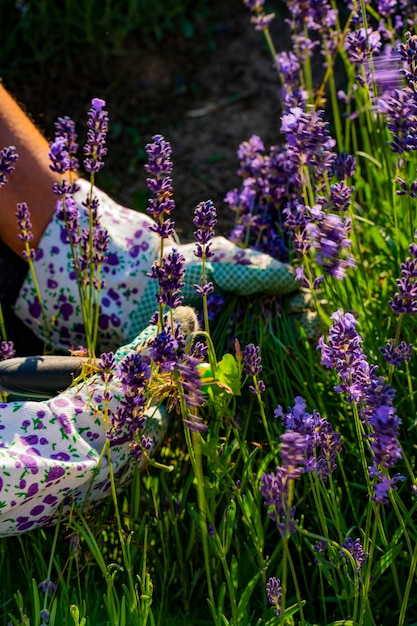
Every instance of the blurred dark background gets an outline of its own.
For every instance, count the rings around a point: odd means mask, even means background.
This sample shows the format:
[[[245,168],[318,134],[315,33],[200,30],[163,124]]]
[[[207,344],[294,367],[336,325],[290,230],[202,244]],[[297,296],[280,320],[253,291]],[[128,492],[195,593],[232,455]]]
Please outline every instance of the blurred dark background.
[[[143,166],[146,159],[144,147],[154,134],[161,133],[171,142],[173,150],[177,229],[182,240],[187,242],[192,236],[192,215],[197,202],[212,199],[219,213],[218,234],[228,235],[233,222],[233,213],[222,203],[226,192],[240,184],[236,171],[238,164],[236,153],[239,144],[254,134],[260,135],[267,147],[279,140],[279,117],[278,82],[262,33],[256,32],[250,22],[250,13],[240,0],[94,0],[0,0],[0,76],[3,82],[50,140],[53,133],[53,124],[58,116],[68,115],[76,121],[81,143],[84,141],[86,112],[93,97],[105,98],[110,117],[109,151],[105,166],[96,183],[123,204],[142,211],[146,209],[147,195]],[[277,50],[285,49],[285,28],[279,2],[274,2],[276,18],[271,27]]]

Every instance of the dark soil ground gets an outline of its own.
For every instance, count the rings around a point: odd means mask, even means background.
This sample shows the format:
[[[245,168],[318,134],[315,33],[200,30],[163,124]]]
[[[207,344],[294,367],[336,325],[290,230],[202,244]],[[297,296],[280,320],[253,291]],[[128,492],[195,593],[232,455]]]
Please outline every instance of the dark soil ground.
[[[144,147],[154,134],[163,134],[171,143],[173,150],[177,232],[183,242],[191,240],[193,210],[200,201],[211,199],[218,209],[218,234],[229,235],[234,215],[223,201],[225,194],[241,183],[235,172],[238,165],[236,153],[239,144],[255,133],[262,138],[266,147],[279,141],[279,116],[278,81],[261,33],[255,31],[250,21],[250,15],[241,0],[228,0],[209,19],[196,21],[194,37],[188,38],[182,33],[168,35],[157,44],[144,44],[132,38],[126,44],[123,55],[97,61],[93,52],[82,58],[75,56],[74,66],[67,68],[46,67],[23,80],[13,76],[3,81],[50,139],[53,132],[53,122],[59,116],[68,115],[76,121],[82,137],[84,132],[86,111],[92,98],[98,96],[106,100],[110,115],[109,152],[105,168],[96,182],[123,204],[143,210],[146,206],[146,190],[143,166],[145,160]],[[273,36],[278,49],[283,49],[285,28],[282,19],[276,19],[273,28]]]

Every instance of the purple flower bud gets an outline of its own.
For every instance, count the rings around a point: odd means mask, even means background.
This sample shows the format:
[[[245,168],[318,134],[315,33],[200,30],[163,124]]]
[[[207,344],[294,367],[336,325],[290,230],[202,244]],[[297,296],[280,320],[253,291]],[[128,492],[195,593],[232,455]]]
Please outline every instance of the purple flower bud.
[[[248,344],[244,349],[242,353],[243,357],[243,370],[246,375],[251,376],[256,376],[262,371],[261,358],[259,355],[259,347],[252,344]]]
[[[6,184],[8,178],[15,168],[15,165],[18,159],[18,155],[14,146],[4,147],[0,152],[0,188]]]
[[[54,141],[49,144],[49,151],[48,156],[51,162],[50,167],[52,171],[62,175],[71,169],[71,162],[67,146],[67,140],[63,137],[57,137]]]
[[[43,581],[42,581],[38,584],[38,588],[44,593],[46,593],[49,597],[57,588],[57,586],[48,578]]]
[[[156,295],[158,302],[162,303],[171,308],[177,308],[183,301],[184,297],[180,295],[180,291],[184,285],[183,279],[185,272],[184,265],[185,259],[174,247],[167,255],[163,257],[161,266],[157,260],[153,265],[150,272],[147,274],[150,278],[158,280],[160,292]]]
[[[352,556],[356,564],[356,571],[359,572],[368,555],[363,549],[360,542],[360,538],[356,538],[354,541],[351,537],[347,537],[340,545],[346,549]],[[349,557],[342,551],[339,552],[341,558],[342,558],[349,562]]]
[[[84,166],[87,172],[91,173],[95,173],[101,170],[104,165],[102,159],[107,153],[107,149],[105,145],[108,128],[108,113],[104,109],[105,101],[99,98],[93,98],[88,114],[87,127],[88,125],[87,137],[87,142],[84,148]]]
[[[16,353],[13,342],[11,341],[1,341],[0,346],[0,361],[6,360],[14,357]]]
[[[281,613],[282,589],[281,585],[280,580],[274,577],[270,577],[266,584],[266,592],[269,603],[274,606],[276,616],[279,617]]]
[[[398,345],[395,345],[394,340],[389,340],[385,347],[381,347],[380,350],[383,355],[384,359],[391,365],[398,366],[402,363],[411,359],[412,352],[413,348],[413,344],[408,344],[407,345],[405,341],[401,341]]]

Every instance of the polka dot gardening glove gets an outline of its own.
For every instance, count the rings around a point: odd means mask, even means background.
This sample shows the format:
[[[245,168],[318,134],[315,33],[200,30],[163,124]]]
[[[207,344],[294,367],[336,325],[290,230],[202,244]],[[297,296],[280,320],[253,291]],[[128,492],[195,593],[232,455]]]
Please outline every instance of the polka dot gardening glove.
[[[94,195],[98,201],[98,214],[101,227],[107,231],[109,238],[107,261],[101,268],[101,279],[105,280],[100,292],[100,306],[97,354],[113,350],[135,338],[149,323],[150,317],[157,307],[154,297],[151,313],[142,316],[140,323],[132,327],[131,315],[133,311],[141,308],[142,297],[150,280],[147,275],[159,254],[160,238],[149,229],[155,222],[148,216],[120,206],[99,189],[94,188]],[[40,338],[63,350],[73,349],[86,343],[80,297],[64,223],[55,214],[45,231],[37,251],[37,256],[34,265],[38,285],[42,300],[42,311],[39,303],[36,288],[32,275],[28,272],[14,308],[17,315]],[[73,195],[80,215],[80,228],[89,230],[88,214],[83,206],[90,189],[90,183],[79,179],[80,190]],[[48,323],[47,333],[44,328],[44,317]]]
[[[101,290],[97,353],[116,349],[120,345],[130,341],[147,326],[158,305],[156,297],[158,282],[148,276],[160,252],[160,239],[151,229],[153,222],[150,217],[122,207],[95,187],[94,192],[99,201],[98,211],[101,225],[109,234],[110,239],[106,262],[101,270],[105,283]],[[42,315],[33,279],[28,273],[15,306],[16,314],[43,340],[48,335],[42,330],[44,315],[50,326],[48,337],[51,344],[66,350],[85,344],[84,328],[78,289],[74,272],[70,247],[67,242],[64,224],[55,216],[44,233],[34,265],[43,304]],[[212,249],[216,254],[206,265],[207,281],[212,281],[217,291],[247,296],[263,293],[285,296],[296,291],[299,287],[294,268],[258,251],[241,249],[223,237],[215,237],[212,241]],[[194,255],[195,243],[174,246],[185,259],[184,298],[183,304],[197,307],[201,306],[201,298],[193,287],[201,283],[201,261]],[[83,229],[89,226],[82,204],[90,188],[86,181],[80,180],[80,190],[75,195]],[[167,254],[173,243],[167,240],[163,249]]]
[[[292,266],[278,261],[266,254],[250,249],[242,249],[223,237],[214,237],[211,243],[211,247],[215,254],[206,264],[206,280],[212,282],[216,291],[222,293],[232,293],[242,296],[249,296],[263,293],[283,296],[294,292],[299,289],[300,284],[295,275],[295,271]],[[191,243],[174,247],[184,259],[185,274],[183,279],[185,284],[181,290],[184,299],[183,304],[187,306],[201,307],[202,297],[196,292],[195,285],[201,285],[202,279],[202,269],[201,260],[194,255],[195,244]],[[146,288],[139,306],[132,314],[132,326],[139,329],[144,319],[149,319],[157,305],[156,297],[157,281],[151,280]],[[166,245],[166,253],[169,254],[170,247]]]
[[[246,296],[263,293],[278,295],[285,295],[293,292],[298,289],[300,284],[295,275],[295,270],[289,265],[276,260],[268,255],[252,249],[242,249],[223,237],[214,237],[211,246],[214,255],[206,264],[207,280],[213,282],[215,287],[223,292],[233,293],[237,295]],[[195,293],[194,284],[201,284],[201,261],[194,256],[195,244],[187,244],[179,247],[179,251],[186,259],[185,264],[186,270],[184,291],[186,303],[191,304],[188,300],[195,299]]]
[[[110,496],[109,458],[107,452],[100,458],[104,446],[109,444],[113,471],[119,488],[126,484],[136,468],[143,469],[162,442],[166,432],[168,419],[163,407],[150,406],[136,424],[129,409],[129,391],[121,382],[133,359],[138,372],[138,347],[154,333],[154,328],[146,330],[130,344],[118,350],[115,355],[114,377],[108,382],[104,382],[105,373],[95,373],[50,400],[40,402],[30,401],[0,403],[0,536],[16,535],[37,527],[55,523],[60,513],[65,516],[74,504],[78,507],[88,507]],[[130,425],[141,427],[137,431],[140,443],[132,448]],[[111,415],[117,416],[120,408],[125,409],[123,423],[119,418],[111,419]],[[148,370],[143,366],[144,377]]]

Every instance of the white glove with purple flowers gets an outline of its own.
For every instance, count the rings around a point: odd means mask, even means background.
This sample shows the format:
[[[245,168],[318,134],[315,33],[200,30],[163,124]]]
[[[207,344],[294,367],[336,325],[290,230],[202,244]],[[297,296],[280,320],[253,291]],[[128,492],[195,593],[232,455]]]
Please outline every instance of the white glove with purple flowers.
[[[149,406],[144,415],[134,418],[129,405],[129,398],[138,392],[124,383],[124,373],[135,360],[136,371],[142,367],[146,379],[146,364],[136,361],[141,358],[135,349],[151,334],[145,331],[130,344],[119,349],[115,355],[115,369],[107,368],[83,380],[50,400],[39,402],[32,401],[0,403],[0,536],[16,535],[37,527],[54,524],[60,514],[65,516],[74,505],[82,509],[110,496],[110,472],[108,455],[102,452],[106,441],[110,445],[111,461],[117,486],[121,488],[131,478],[135,468],[143,468],[162,442],[166,432],[168,420],[163,407]],[[121,406],[126,412],[122,417],[117,413]],[[111,370],[114,374],[110,381],[105,381]],[[136,438],[132,436],[131,428],[135,428]]]
[[[106,285],[102,288],[99,323],[99,347],[97,352],[112,350],[131,340],[147,326],[152,315],[158,307],[156,299],[157,282],[147,276],[159,255],[160,239],[150,228],[154,222],[146,215],[121,207],[100,190],[94,189],[95,194],[99,200],[99,217],[101,226],[107,229],[110,239],[106,262],[101,271]],[[55,215],[43,236],[34,265],[47,320],[52,327],[52,333],[49,338],[53,345],[66,349],[85,344],[82,315],[71,255],[63,224]],[[244,295],[266,292],[281,295],[292,293],[300,288],[292,266],[275,260],[263,253],[241,249],[223,237],[214,237],[211,246],[215,255],[207,264],[207,280],[212,281],[216,290]],[[41,314],[32,277],[28,273],[15,306],[16,313],[35,333],[43,339]],[[194,256],[195,243],[175,246],[185,258],[185,268],[184,305],[199,307],[202,297],[196,294],[193,285],[201,283],[201,261]],[[81,227],[88,227],[86,212],[82,205],[90,188],[89,183],[79,180],[80,189],[74,196],[80,211]],[[169,251],[169,242],[164,249]]]

